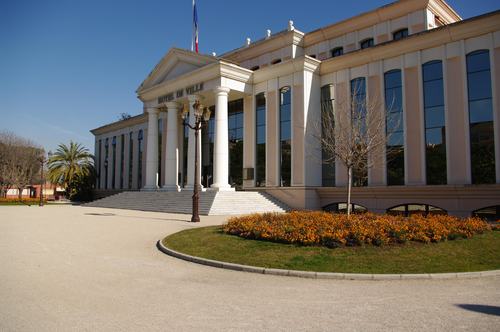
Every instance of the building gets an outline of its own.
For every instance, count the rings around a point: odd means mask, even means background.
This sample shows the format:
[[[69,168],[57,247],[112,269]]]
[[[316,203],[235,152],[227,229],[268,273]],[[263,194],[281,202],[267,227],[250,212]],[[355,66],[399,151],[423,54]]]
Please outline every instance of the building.
[[[399,146],[399,162],[387,162],[384,147],[373,157],[381,161],[366,170],[366,177],[353,191],[353,202],[357,208],[378,212],[395,211],[408,214],[413,211],[444,212],[465,216],[481,210],[499,218],[500,201],[500,10],[464,20],[443,0],[402,0],[308,33],[300,32],[290,21],[287,30],[272,34],[268,31],[264,38],[218,56],[208,56],[174,48],[165,55],[139,87],[136,93],[145,106],[142,114],[92,130],[95,137],[96,164],[99,172],[98,188],[102,190],[180,190],[192,188],[194,176],[194,133],[183,126],[180,114],[185,107],[192,109],[196,100],[212,108],[212,116],[200,139],[201,165],[199,171],[203,185],[211,190],[263,190],[294,208],[339,210],[345,208],[347,176],[346,168],[338,162],[333,165],[322,165],[322,150],[314,131],[325,105],[334,110],[351,99],[355,85],[364,103],[376,97],[382,100],[381,106],[374,110],[389,118],[399,118],[399,126],[388,120],[385,129],[394,139],[387,144]],[[388,107],[388,95],[396,107]]]

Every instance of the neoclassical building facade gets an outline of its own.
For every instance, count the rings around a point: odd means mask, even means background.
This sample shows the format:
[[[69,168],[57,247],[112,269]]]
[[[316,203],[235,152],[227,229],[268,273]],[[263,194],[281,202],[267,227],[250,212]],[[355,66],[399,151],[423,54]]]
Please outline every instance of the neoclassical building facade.
[[[356,181],[352,198],[356,208],[379,212],[411,213],[417,211],[455,214],[465,216],[476,212],[500,216],[500,10],[464,20],[443,0],[403,0],[308,33],[301,32],[289,21],[288,28],[275,34],[267,32],[264,38],[218,56],[198,54],[174,47],[165,55],[136,91],[145,108],[142,114],[94,129],[98,190],[188,190],[193,188],[195,144],[194,132],[183,125],[181,114],[187,107],[190,123],[194,121],[193,106],[197,101],[211,109],[213,114],[199,136],[200,175],[204,189],[217,191],[246,190],[263,190],[294,208],[341,210],[345,208],[347,169],[341,162],[326,163],[319,138],[323,111],[337,114],[354,112],[345,108],[354,98],[366,106],[373,100],[380,100],[376,107],[366,108],[368,115],[379,114],[385,119],[383,130],[389,139],[367,158],[373,161]]]

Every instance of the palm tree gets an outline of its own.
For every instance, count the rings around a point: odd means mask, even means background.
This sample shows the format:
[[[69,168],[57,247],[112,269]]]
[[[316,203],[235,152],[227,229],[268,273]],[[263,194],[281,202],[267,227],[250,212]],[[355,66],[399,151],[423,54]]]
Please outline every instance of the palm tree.
[[[48,177],[52,183],[58,184],[65,188],[67,197],[72,195],[68,192],[68,188],[76,181],[93,175],[93,156],[89,152],[89,150],[78,143],[71,141],[69,145],[61,144],[59,145],[57,151],[48,159]]]

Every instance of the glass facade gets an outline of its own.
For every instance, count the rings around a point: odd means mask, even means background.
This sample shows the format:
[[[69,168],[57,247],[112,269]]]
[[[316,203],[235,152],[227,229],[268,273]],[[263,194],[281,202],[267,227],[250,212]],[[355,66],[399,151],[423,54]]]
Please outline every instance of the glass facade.
[[[112,189],[115,189],[116,187],[115,179],[116,177],[116,136],[113,136],[112,141],[112,180]]]
[[[162,145],[163,125],[163,119],[159,118],[161,119],[158,119],[158,169],[157,184],[160,188],[161,186],[161,179],[162,171],[161,167],[162,155]]]
[[[405,180],[404,165],[404,131],[403,110],[402,85],[401,70],[393,70],[388,72],[384,76],[386,119],[386,133],[387,137],[386,152],[386,169],[387,185],[404,185]]]
[[[108,172],[109,154],[109,138],[106,138],[105,143],[105,159],[104,163],[105,171],[105,181],[104,188],[107,189],[108,189]]]
[[[183,164],[182,181],[180,182],[182,187],[185,187],[187,183],[187,174],[188,150],[189,134],[189,130],[190,130],[186,123],[183,126],[183,143],[182,141],[183,147]]]
[[[286,187],[291,185],[291,91],[290,87],[285,87],[280,90],[280,108],[279,112],[280,132],[280,186]]]
[[[431,61],[422,65],[425,128],[425,135],[426,149],[425,153],[426,167],[426,180],[428,185],[439,185],[447,183],[447,171],[445,123],[444,98],[443,78],[442,61]]]
[[[101,176],[101,172],[102,154],[102,140],[99,140],[98,151],[98,160],[97,179],[97,186],[100,190],[101,188],[101,181],[100,183]]]
[[[256,139],[255,174],[255,185],[258,187],[264,187],[266,184],[266,101],[264,93],[261,93],[255,96],[256,108]]]
[[[119,188],[122,189],[123,189],[124,179],[124,172],[125,158],[124,154],[125,146],[125,136],[123,133],[121,136],[120,144],[121,142],[120,151],[120,181]]]
[[[211,117],[206,125],[202,130],[202,184],[207,187],[211,186],[213,182],[213,156],[214,148],[215,126],[215,106],[210,106],[211,113]]]
[[[240,99],[233,101],[228,102],[228,123],[229,155],[229,183],[232,187],[241,188],[243,183],[243,99]]]
[[[128,173],[128,189],[132,189],[133,179],[133,158],[134,160],[133,151],[133,132],[130,132],[129,137],[129,166]]]
[[[473,184],[488,184],[495,183],[496,179],[495,168],[495,155],[493,117],[492,89],[491,82],[490,58],[488,50],[480,50],[468,54],[466,59],[467,67],[468,96],[470,135],[471,173]]]
[[[138,187],[139,189],[142,188],[142,171],[143,151],[143,131],[141,128],[138,133],[138,180]]]
[[[366,81],[364,77],[362,77],[351,80],[351,126],[354,132],[360,133],[357,135],[359,139],[364,139],[366,138],[363,132],[366,131]],[[367,186],[368,182],[367,156],[361,156],[352,171],[352,185],[358,187],[363,186]],[[360,144],[364,144],[362,141]]]
[[[325,121],[334,121],[334,101],[332,93],[332,85],[322,86],[321,91],[322,133],[323,140],[328,140],[328,142],[334,143],[334,137],[331,129],[334,129],[334,123],[325,124]],[[331,187],[335,186],[335,156],[331,154],[331,149],[326,149],[323,141],[322,143],[322,186],[327,187]],[[330,135],[330,138],[325,138],[325,135]]]

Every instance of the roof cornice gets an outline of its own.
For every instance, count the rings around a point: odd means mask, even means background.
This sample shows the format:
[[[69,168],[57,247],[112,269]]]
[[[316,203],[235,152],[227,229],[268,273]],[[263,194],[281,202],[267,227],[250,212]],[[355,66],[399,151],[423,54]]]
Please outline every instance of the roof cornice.
[[[330,73],[344,69],[359,66],[371,62],[389,58],[421,50],[439,46],[448,43],[489,33],[500,30],[500,11],[494,12],[444,26],[432,30],[428,30],[408,37],[401,40],[388,42],[369,48],[348,53],[340,57],[332,58],[322,61],[320,71],[321,75]]]
[[[171,93],[188,86],[211,80],[220,77],[224,77],[243,82],[251,82],[252,71],[223,60],[218,60],[217,62],[205,66],[184,74],[170,81],[165,82],[146,89],[144,89],[138,92],[138,97],[143,101],[149,100],[160,95]]]
[[[263,54],[271,52],[286,47],[290,47],[294,45],[302,46],[303,44],[304,33],[295,29],[290,31],[286,30],[276,34],[269,38],[260,40],[253,43],[248,46],[245,46],[221,55],[222,58],[237,62],[238,63],[257,57]]]
[[[140,124],[145,122],[148,116],[144,113],[137,115],[127,119],[118,121],[90,130],[90,132],[96,136],[101,134],[108,133],[111,131],[117,130]]]
[[[426,8],[430,0],[404,0],[395,2],[368,12],[363,13],[353,17],[324,27],[305,34],[304,39],[304,47],[306,47],[327,40],[335,38],[354,31],[364,29],[385,21],[406,15],[409,13],[417,10]]]

